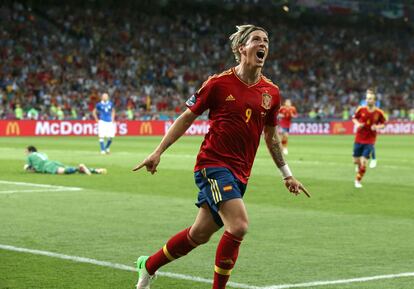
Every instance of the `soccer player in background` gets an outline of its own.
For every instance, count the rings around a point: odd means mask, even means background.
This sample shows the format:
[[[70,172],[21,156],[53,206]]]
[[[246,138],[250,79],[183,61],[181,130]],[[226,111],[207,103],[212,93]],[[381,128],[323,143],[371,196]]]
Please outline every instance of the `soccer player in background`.
[[[209,120],[210,128],[201,145],[194,170],[195,182],[199,189],[197,206],[199,210],[194,222],[191,226],[171,237],[163,247],[152,255],[138,257],[137,264],[139,276],[137,289],[150,289],[150,281],[160,267],[185,255],[198,246],[207,242],[214,233],[224,226],[224,232],[218,245],[215,259],[213,289],[221,289],[225,287],[238,257],[239,247],[248,228],[248,217],[243,198],[262,132],[270,154],[283,177],[284,184],[289,191],[296,195],[301,191],[310,196],[303,185],[294,178],[284,158],[277,129],[277,116],[280,106],[279,88],[268,79],[262,75],[261,71],[268,54],[269,43],[268,34],[263,28],[250,25],[237,26],[237,31],[230,36],[231,46],[238,65],[208,79],[194,95],[186,101],[187,109],[174,123],[155,150],[142,162],[132,170],[136,171],[144,167],[152,174],[156,172],[162,153],[186,132],[195,119],[205,111],[209,109]]]
[[[106,92],[101,95],[101,101],[97,103],[93,111],[93,115],[95,119],[98,123],[98,132],[101,154],[110,154],[110,147],[116,131],[115,120],[115,109],[113,103],[109,100],[109,96]],[[105,145],[105,138],[107,138],[107,142]]]
[[[279,123],[281,130],[282,134],[282,138],[281,142],[283,150],[283,152],[286,156],[288,153],[288,137],[292,118],[296,118],[297,116],[297,112],[296,107],[292,106],[291,101],[290,99],[286,99],[283,106],[279,109],[280,125]]]
[[[370,168],[375,168],[377,165],[377,160],[376,155],[375,144],[372,148],[372,151],[370,156],[369,165]],[[361,99],[360,106],[366,106],[367,104],[366,98],[362,100]],[[377,108],[380,108],[380,100],[376,98],[375,104]],[[358,171],[358,167],[357,165],[356,171]]]
[[[89,168],[83,164],[79,164],[78,167],[65,166],[65,165],[57,161],[53,161],[49,160],[46,154],[37,151],[36,147],[32,146],[26,147],[27,161],[24,167],[25,171],[41,173],[56,174],[72,174],[77,172],[89,175],[94,174],[106,174],[107,170],[103,168]]]
[[[368,89],[366,96],[366,106],[360,106],[356,111],[352,119],[357,129],[356,134],[353,153],[354,163],[358,166],[358,170],[354,184],[356,188],[362,188],[361,181],[366,171],[367,165],[375,143],[378,130],[384,127],[386,119],[384,115],[384,112],[375,105],[376,97],[374,89]]]

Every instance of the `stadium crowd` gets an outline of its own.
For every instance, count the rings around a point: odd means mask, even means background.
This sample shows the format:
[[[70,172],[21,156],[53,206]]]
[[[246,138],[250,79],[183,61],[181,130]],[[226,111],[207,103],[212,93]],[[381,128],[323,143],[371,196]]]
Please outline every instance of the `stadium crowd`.
[[[228,14],[209,11],[194,13],[182,10],[165,13],[149,13],[130,9],[80,8],[65,6],[52,6],[39,10],[14,3],[0,7],[0,118],[35,119],[90,119],[92,110],[101,92],[108,91],[116,107],[118,119],[170,119],[182,111],[184,102],[208,76],[233,66],[234,62],[227,38],[237,24],[251,22],[267,28],[271,34],[270,52],[264,73],[280,86],[283,97],[292,99],[301,117],[322,118],[349,118],[363,98],[367,87],[376,85],[381,106],[391,118],[414,119],[414,38],[409,31],[392,29],[379,31],[372,27],[365,28],[361,27],[328,25],[305,25],[281,20],[273,16],[257,18],[253,13],[228,16]]]

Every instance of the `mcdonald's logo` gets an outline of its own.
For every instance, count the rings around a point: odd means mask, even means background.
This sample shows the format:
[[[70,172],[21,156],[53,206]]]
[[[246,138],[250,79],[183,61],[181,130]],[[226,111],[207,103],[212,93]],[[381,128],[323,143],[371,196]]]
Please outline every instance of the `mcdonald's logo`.
[[[152,126],[150,122],[142,122],[140,126],[140,130],[139,131],[141,135],[144,134],[146,134],[151,135],[153,132]]]
[[[19,123],[11,121],[13,122],[8,122],[6,128],[6,135],[16,135],[16,136],[20,135],[20,128]]]
[[[346,130],[342,123],[334,123],[333,130],[333,134],[340,134],[345,133]]]

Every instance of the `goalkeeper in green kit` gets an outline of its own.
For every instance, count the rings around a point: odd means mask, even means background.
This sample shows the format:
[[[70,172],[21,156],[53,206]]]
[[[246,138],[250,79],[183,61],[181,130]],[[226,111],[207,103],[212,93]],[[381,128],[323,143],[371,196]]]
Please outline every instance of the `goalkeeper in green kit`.
[[[24,166],[25,171],[40,173],[57,174],[71,174],[79,172],[87,175],[96,174],[106,174],[107,170],[103,168],[89,168],[83,164],[79,164],[78,167],[65,166],[65,165],[57,161],[49,160],[46,154],[37,151],[36,147],[32,146],[28,146],[26,149],[27,158],[27,162]]]

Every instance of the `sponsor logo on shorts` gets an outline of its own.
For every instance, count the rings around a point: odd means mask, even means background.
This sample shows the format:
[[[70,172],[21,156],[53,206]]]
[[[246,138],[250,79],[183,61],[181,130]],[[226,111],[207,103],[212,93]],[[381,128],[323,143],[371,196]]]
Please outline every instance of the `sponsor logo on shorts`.
[[[226,192],[231,191],[233,189],[232,186],[233,185],[228,185],[223,187],[223,191]]]

